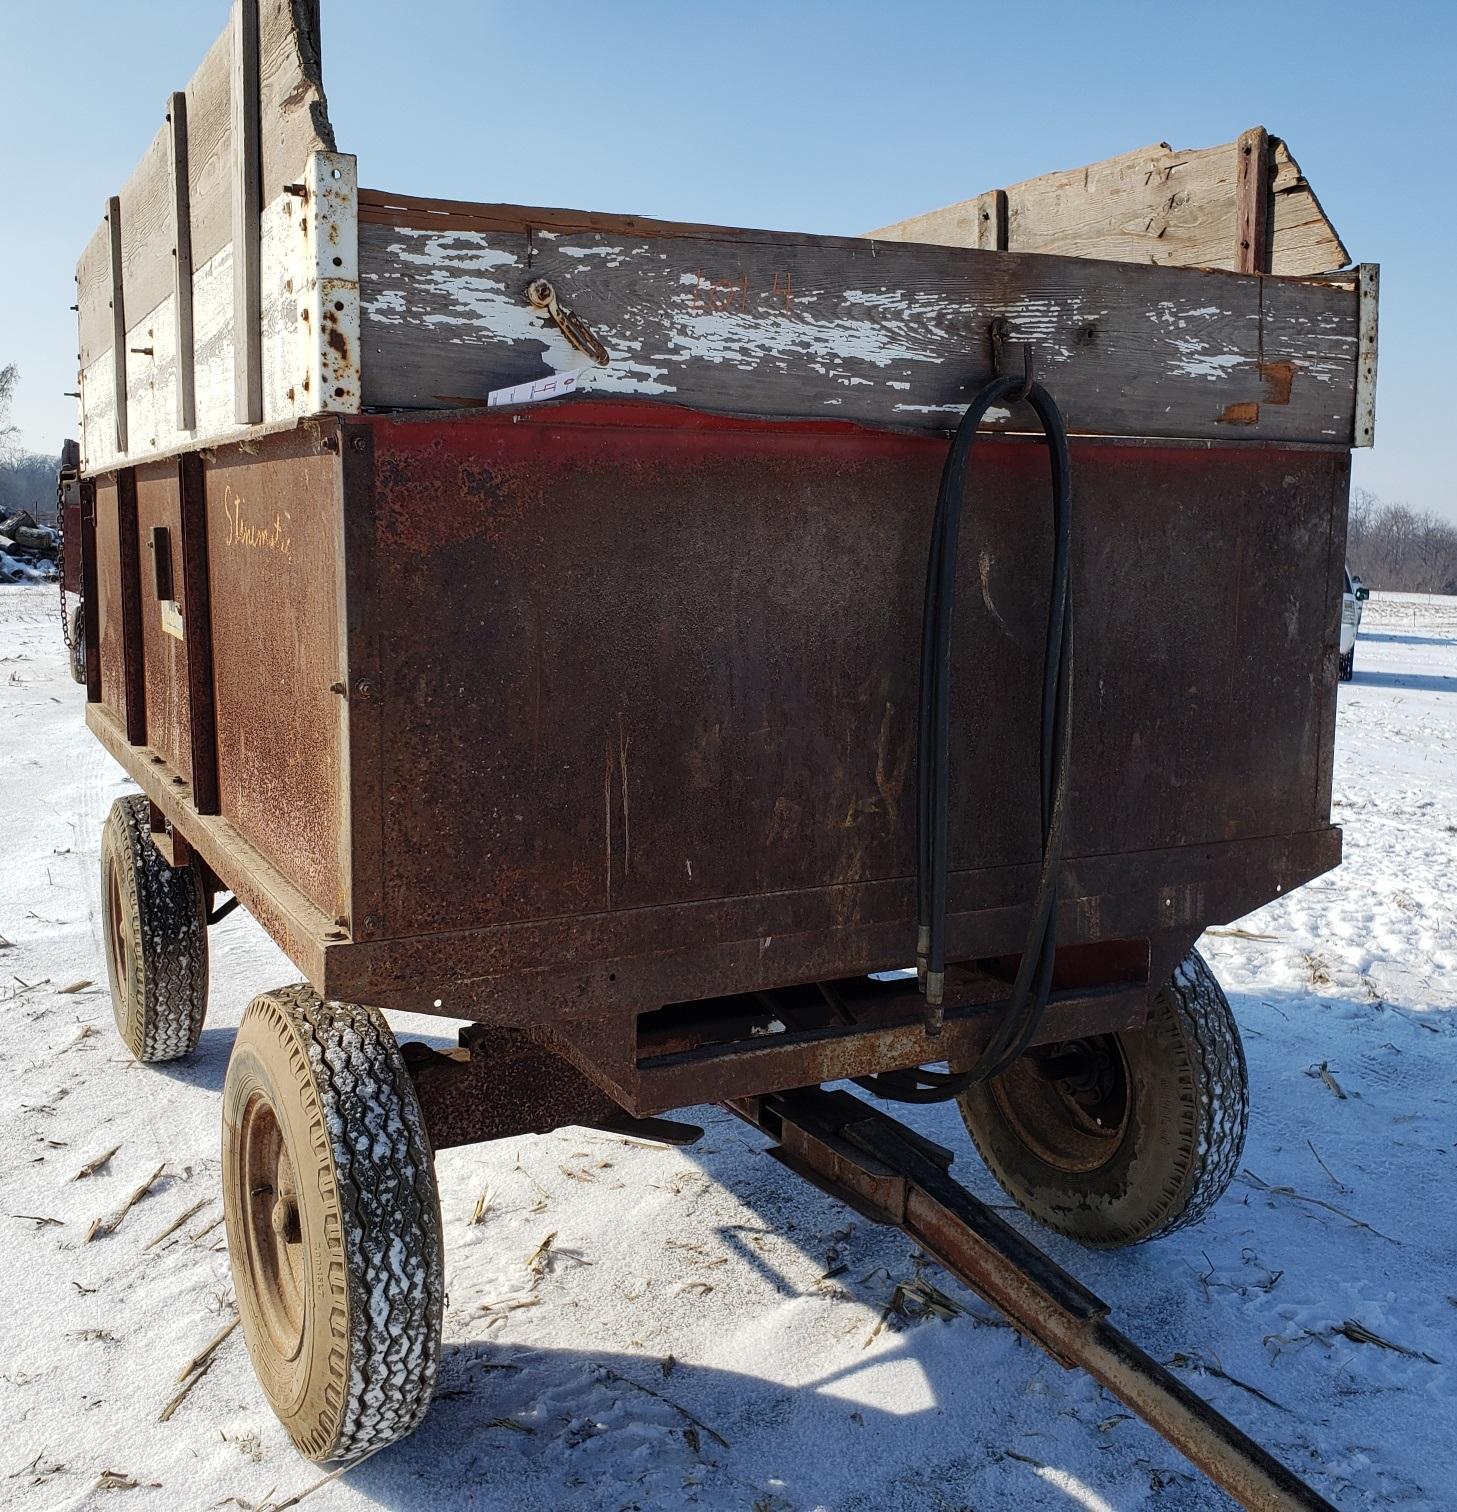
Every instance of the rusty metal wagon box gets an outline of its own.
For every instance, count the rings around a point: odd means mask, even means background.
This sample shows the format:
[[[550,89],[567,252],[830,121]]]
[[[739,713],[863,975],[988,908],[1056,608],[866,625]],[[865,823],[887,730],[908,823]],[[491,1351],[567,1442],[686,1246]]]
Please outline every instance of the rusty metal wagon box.
[[[87,723],[142,788],[141,838],[170,870],[193,877],[203,914],[229,892],[266,928],[324,1002],[429,1012],[487,1025],[451,1063],[414,1051],[408,1061],[436,1145],[584,1119],[634,1119],[717,1098],[754,1117],[770,1093],[972,1061],[997,1033],[1046,881],[1056,944],[1031,1041],[1070,1086],[1069,1046],[1138,1035],[1207,923],[1231,919],[1337,864],[1331,778],[1349,452],[1373,435],[1376,269],[1354,269],[1285,145],[1260,129],[1205,155],[1153,150],[998,192],[862,237],[810,236],[363,190],[327,119],[313,7],[243,0],[85,250],[78,269]],[[916,978],[888,976],[916,957],[928,578],[949,438],[988,382],[1022,372],[983,413],[947,617],[943,1003],[929,1016]],[[1061,414],[1076,502],[1064,586],[1078,647],[1055,865],[1038,782],[1055,547],[1044,447],[1022,402],[1035,382]],[[504,1111],[496,1046],[530,1088]],[[115,981],[133,969],[119,923]]]

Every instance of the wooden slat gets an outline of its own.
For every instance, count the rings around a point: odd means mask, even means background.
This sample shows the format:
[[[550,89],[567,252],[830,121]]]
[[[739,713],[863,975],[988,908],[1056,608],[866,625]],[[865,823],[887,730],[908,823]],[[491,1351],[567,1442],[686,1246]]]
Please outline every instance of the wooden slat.
[[[109,231],[114,412],[117,451],[124,453],[128,450],[128,428],[126,310],[124,290],[122,216],[120,197],[112,196],[108,203],[107,220]]]
[[[125,467],[117,472],[118,549],[119,553],[124,706],[127,741],[134,746],[145,746],[148,740],[145,700],[145,670],[142,621],[140,554],[135,468]]]
[[[261,168],[259,94],[259,0],[234,0],[232,77],[233,293],[234,415],[241,425],[262,421],[261,252]]]
[[[1236,145],[1236,231],[1235,268],[1242,273],[1269,273],[1272,269],[1273,238],[1272,233],[1272,167],[1269,135],[1263,127],[1256,127],[1242,134]]]
[[[531,314],[523,295],[529,280],[543,276],[613,354],[611,365],[587,371],[583,388],[619,396],[653,397],[722,414],[852,420],[913,430],[947,430],[990,372],[989,321],[1004,315],[1010,341],[1035,345],[1038,371],[1077,431],[1118,435],[1290,440],[1349,445],[1352,429],[1357,300],[1351,286],[1318,282],[1260,280],[1196,270],[830,238],[746,239],[740,234],[634,237],[603,229],[577,232],[439,230],[360,226],[364,405],[427,408],[484,402],[490,391],[587,364],[550,323]],[[1007,413],[993,411],[990,424],[1009,424]]]
[[[232,235],[232,29],[230,24],[214,43],[184,91],[187,99],[189,188],[194,264],[198,269],[230,243]]]
[[[104,215],[77,264],[76,275],[79,367],[84,371],[112,348],[113,340],[111,300],[112,295],[110,233],[109,221]]]
[[[1237,143],[1193,151],[1176,151],[1160,143],[1083,167],[1041,176],[1007,188],[1010,250],[1176,265],[1236,269]],[[1284,142],[1268,136],[1272,168],[1271,245],[1268,271],[1287,276],[1309,276],[1343,267],[1350,258]],[[897,222],[869,233],[875,239],[980,247],[979,196]]]
[[[176,419],[179,430],[192,430],[196,423],[191,217],[190,202],[187,102],[185,91],[176,91],[170,96],[168,113],[173,247],[173,281],[176,378]]]
[[[263,0],[260,19],[261,197],[265,205],[301,176],[312,150],[333,150],[334,140],[323,93],[318,50],[318,0]],[[233,40],[231,23],[209,50],[184,91],[189,134],[188,181],[194,266],[200,268],[232,241],[233,195],[232,87]],[[155,308],[172,290],[173,207],[170,129],[163,125],[121,191],[127,302],[134,324]],[[99,301],[104,316],[110,285],[107,263],[84,257],[77,273],[82,367],[110,347],[109,320],[96,321],[94,311]]]
[[[190,451],[177,459],[181,526],[182,607],[187,669],[187,691],[193,804],[198,814],[213,815],[220,813],[211,624],[211,605],[204,470],[201,455]]]
[[[262,126],[260,168],[264,204],[270,203],[289,183],[300,180],[310,153],[319,150],[335,151],[334,134],[327,115],[319,51],[319,6],[316,0],[301,5],[294,0],[261,0],[259,23],[259,83]]]
[[[165,122],[153,137],[141,159],[120,192],[123,235],[122,253],[126,298],[132,324],[140,322],[171,293],[172,202],[170,191],[170,130]]]

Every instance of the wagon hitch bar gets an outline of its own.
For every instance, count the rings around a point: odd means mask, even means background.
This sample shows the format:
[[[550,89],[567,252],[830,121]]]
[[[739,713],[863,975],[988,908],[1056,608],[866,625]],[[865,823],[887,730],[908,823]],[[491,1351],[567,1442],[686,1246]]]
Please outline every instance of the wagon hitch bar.
[[[897,1227],[1066,1368],[1081,1367],[1244,1507],[1263,1512],[1290,1509],[1333,1509],[1322,1497],[1113,1326],[1104,1303],[948,1174],[952,1153],[844,1091],[809,1088],[731,1101],[724,1106],[775,1140],[772,1157],[874,1222]]]

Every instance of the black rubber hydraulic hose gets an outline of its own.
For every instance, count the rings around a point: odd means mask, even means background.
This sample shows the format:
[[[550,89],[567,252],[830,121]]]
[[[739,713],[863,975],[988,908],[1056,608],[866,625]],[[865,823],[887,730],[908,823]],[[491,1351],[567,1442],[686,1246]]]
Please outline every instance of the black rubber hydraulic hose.
[[[877,1095],[913,1102],[947,1101],[976,1082],[999,1074],[1025,1051],[1035,1033],[1050,992],[1056,947],[1057,879],[1062,857],[1071,730],[1072,618],[1069,592],[1071,549],[1071,470],[1065,425],[1054,401],[1041,385],[1008,376],[988,383],[975,397],[958,426],[942,473],[928,554],[921,643],[917,749],[917,966],[927,998],[929,1022],[938,1027],[944,985],[949,846],[949,765],[952,632],[960,521],[971,449],[986,411],[998,402],[1025,395],[1042,425],[1051,467],[1054,544],[1044,659],[1038,772],[1042,861],[1026,941],[1008,1005],[987,1047],[973,1068],[956,1074],[922,1068],[864,1078],[860,1084]]]

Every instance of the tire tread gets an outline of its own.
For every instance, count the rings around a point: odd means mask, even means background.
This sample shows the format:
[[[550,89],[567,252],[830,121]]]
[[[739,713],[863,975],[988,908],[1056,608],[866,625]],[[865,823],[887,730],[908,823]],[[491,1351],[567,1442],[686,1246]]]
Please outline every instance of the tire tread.
[[[119,984],[110,970],[114,1012],[125,1043],[140,1062],[159,1063],[183,1058],[196,1047],[206,1014],[208,990],[208,962],[206,908],[201,880],[194,867],[170,867],[150,840],[150,805],[145,795],[137,794],[118,799],[111,808],[102,851],[114,853],[121,870],[121,901],[131,939],[134,980]]]
[[[347,1382],[335,1432],[328,1441],[301,1441],[299,1446],[315,1460],[348,1461],[378,1450],[414,1431],[429,1410],[438,1369],[443,1311],[442,1233],[432,1154],[416,1095],[391,1030],[376,1009],[322,999],[305,983],[272,991],[256,1002],[275,1004],[304,1048],[327,1131],[340,1202],[345,1263],[340,1297],[348,1316]]]

